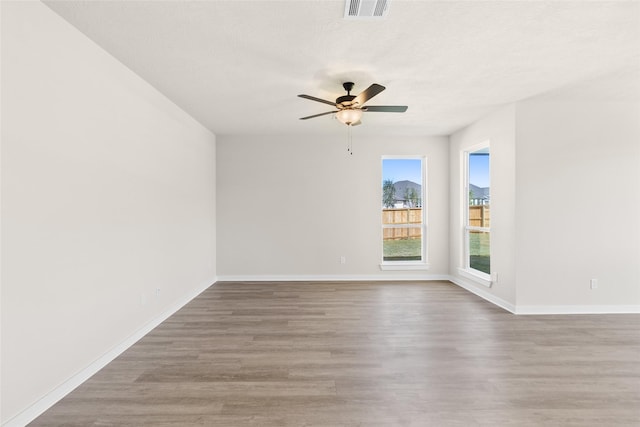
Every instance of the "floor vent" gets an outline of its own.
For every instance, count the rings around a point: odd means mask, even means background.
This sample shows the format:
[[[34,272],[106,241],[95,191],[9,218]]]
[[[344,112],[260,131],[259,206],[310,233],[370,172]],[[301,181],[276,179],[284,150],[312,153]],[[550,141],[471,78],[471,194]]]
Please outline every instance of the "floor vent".
[[[362,19],[381,18],[385,18],[388,12],[390,0],[345,0],[345,12],[344,19]]]

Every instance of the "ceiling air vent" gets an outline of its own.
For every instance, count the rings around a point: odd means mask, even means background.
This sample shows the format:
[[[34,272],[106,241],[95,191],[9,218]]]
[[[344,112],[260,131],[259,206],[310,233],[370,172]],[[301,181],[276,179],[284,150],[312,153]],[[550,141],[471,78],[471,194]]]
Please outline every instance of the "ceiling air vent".
[[[346,0],[345,5],[345,12],[344,19],[362,19],[381,18],[385,18],[388,12],[390,0]]]

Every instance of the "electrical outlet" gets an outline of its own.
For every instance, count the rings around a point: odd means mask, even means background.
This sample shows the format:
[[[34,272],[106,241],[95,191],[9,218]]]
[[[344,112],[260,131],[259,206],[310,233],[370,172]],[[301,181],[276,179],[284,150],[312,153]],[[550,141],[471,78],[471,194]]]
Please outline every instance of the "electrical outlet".
[[[493,283],[497,283],[498,281],[498,273],[496,272],[492,273],[491,274],[491,280]]]
[[[341,256],[340,259],[340,263],[342,264],[346,264],[346,256]]]
[[[593,289],[597,289],[598,287],[598,279],[594,279],[596,278],[590,280],[590,288]]]
[[[157,299],[160,295],[161,290],[160,288],[156,288],[155,291],[155,296]]]

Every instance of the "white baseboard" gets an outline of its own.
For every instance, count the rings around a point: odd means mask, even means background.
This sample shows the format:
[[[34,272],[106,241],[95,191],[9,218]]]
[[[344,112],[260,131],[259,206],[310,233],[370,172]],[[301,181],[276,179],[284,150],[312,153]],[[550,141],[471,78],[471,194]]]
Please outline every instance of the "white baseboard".
[[[448,280],[460,287],[482,298],[491,303],[512,313],[516,313],[516,306],[488,292],[467,280],[453,276],[449,276]]]
[[[516,309],[515,314],[522,315],[546,315],[557,314],[561,315],[572,314],[640,314],[640,305],[528,305],[526,306],[517,306]]]
[[[18,414],[2,423],[2,427],[23,427],[32,421],[100,370],[177,311],[205,290],[215,283],[216,277],[213,280],[204,282],[135,332],[92,363],[74,375]]]
[[[294,281],[418,281],[431,281],[442,280],[449,281],[449,275],[423,274],[418,273],[400,274],[394,274],[362,275],[228,275],[218,276],[218,281],[242,282],[283,281],[287,282]]]

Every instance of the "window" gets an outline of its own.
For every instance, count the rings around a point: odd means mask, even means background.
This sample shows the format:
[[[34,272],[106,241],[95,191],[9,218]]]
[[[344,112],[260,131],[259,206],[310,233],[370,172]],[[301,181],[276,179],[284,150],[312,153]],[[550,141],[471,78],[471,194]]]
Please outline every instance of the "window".
[[[385,156],[382,161],[382,240],[383,258],[381,266],[402,269],[426,267],[426,235],[425,158],[416,156],[410,157],[397,157]]]
[[[490,225],[491,221],[490,208],[490,153],[489,144],[486,143],[464,152],[465,173],[464,202],[464,216],[465,220],[464,233],[465,261],[464,269],[481,279],[490,283],[491,264],[490,259]]]

